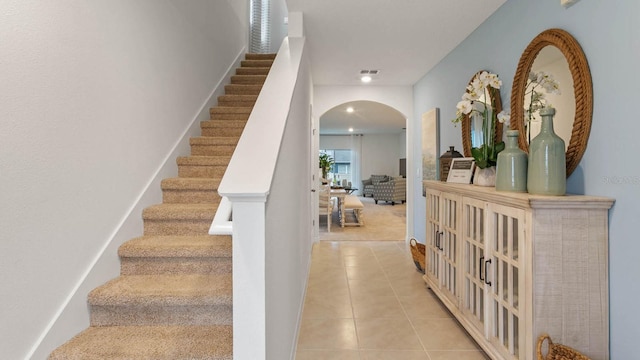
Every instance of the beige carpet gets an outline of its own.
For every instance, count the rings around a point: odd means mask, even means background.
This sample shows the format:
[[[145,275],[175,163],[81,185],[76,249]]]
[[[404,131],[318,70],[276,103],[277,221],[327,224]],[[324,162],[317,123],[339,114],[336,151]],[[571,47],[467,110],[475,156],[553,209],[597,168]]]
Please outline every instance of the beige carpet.
[[[369,241],[373,240],[384,241],[404,241],[406,236],[406,204],[397,204],[393,205],[381,201],[376,205],[372,197],[365,198],[360,196],[359,199],[364,204],[363,215],[365,225],[360,227],[352,226],[341,228],[339,222],[337,209],[334,209],[331,227],[331,231],[327,233],[327,225],[326,216],[320,216],[319,240],[323,241],[344,241],[365,240]],[[353,221],[353,215],[348,211],[347,216],[347,221]]]

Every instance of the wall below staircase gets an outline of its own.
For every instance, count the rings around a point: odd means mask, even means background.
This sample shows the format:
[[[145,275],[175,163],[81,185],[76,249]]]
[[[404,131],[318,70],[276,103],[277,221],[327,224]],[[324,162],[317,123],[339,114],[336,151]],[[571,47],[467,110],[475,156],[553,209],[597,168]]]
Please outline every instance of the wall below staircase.
[[[239,0],[214,2],[203,0],[182,1],[156,0],[125,1],[72,0],[61,6],[49,2],[8,0],[0,11],[0,32],[3,38],[3,55],[0,70],[4,85],[0,91],[0,163],[2,182],[0,193],[2,228],[0,235],[0,313],[0,359],[45,359],[49,351],[88,325],[87,292],[118,273],[119,265],[116,249],[123,242],[142,233],[141,209],[162,200],[158,180],[176,173],[175,157],[189,153],[187,140],[201,120],[208,118],[208,108],[219,94],[217,90],[246,46],[246,3]]]

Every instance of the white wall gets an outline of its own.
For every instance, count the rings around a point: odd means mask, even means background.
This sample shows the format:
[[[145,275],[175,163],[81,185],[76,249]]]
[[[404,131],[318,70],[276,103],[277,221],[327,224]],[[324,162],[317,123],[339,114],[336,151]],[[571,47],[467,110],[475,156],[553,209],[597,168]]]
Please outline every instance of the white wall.
[[[362,179],[367,179],[373,174],[380,175],[399,176],[399,159],[401,158],[400,145],[400,140],[398,134],[368,134],[363,136],[362,141]]]
[[[640,296],[637,276],[640,272],[640,263],[637,258],[640,248],[637,238],[637,215],[640,211],[640,168],[629,164],[634,155],[640,152],[640,124],[637,120],[635,104],[640,96],[640,89],[637,85],[638,63],[640,56],[640,24],[637,20],[640,4],[637,0],[619,0],[613,5],[607,1],[583,0],[565,10],[557,0],[512,0],[506,2],[502,7],[452,52],[432,71],[416,84],[414,93],[415,105],[414,114],[419,114],[433,107],[441,107],[441,153],[451,144],[461,149],[460,130],[446,120],[455,118],[455,106],[472,74],[482,68],[498,73],[503,81],[502,97],[505,108],[509,108],[512,82],[521,53],[536,35],[549,28],[563,28],[573,35],[581,45],[589,63],[594,88],[593,122],[587,149],[581,163],[568,180],[567,191],[573,193],[606,196],[617,199],[610,213],[609,247],[611,359],[637,359],[637,341],[640,337],[640,316],[637,310],[637,300]],[[414,231],[424,239],[424,204],[412,214],[416,220]],[[414,188],[413,199],[423,204],[425,199]],[[419,142],[414,138],[413,155],[419,155]]]
[[[285,18],[288,17],[288,12],[285,0],[272,0],[271,6],[270,10],[271,10],[272,23],[271,24],[271,48],[270,52],[274,53],[278,52],[283,40],[288,34],[288,24],[284,23]]]
[[[43,345],[32,358],[45,358],[49,349],[88,325],[85,292],[119,273],[116,245],[142,233],[141,208],[160,200],[159,177],[176,175],[174,151],[187,152],[189,147],[179,141],[193,123],[196,129],[201,109],[246,44],[246,1],[92,0],[70,0],[63,3],[28,0],[5,0],[0,11],[0,36],[2,40],[0,104],[0,156],[1,181],[0,194],[2,229],[0,236],[0,358],[23,359],[43,340]],[[90,271],[95,262],[100,271]],[[51,325],[56,330],[46,334]]]
[[[311,101],[311,80],[308,59],[305,53],[299,54],[303,47],[296,45],[302,43],[299,39],[290,38],[293,59],[302,56],[302,60],[280,151],[266,210],[267,239],[266,244],[266,309],[267,359],[295,359],[295,351],[303,306],[311,255],[312,216],[311,211],[312,196],[310,179],[311,159],[318,159],[312,155],[310,111],[309,105]]]

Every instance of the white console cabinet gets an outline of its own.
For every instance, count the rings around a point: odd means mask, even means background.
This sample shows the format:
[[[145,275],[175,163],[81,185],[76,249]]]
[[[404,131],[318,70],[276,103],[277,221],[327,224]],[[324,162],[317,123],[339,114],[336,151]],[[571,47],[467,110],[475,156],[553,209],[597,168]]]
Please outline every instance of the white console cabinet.
[[[540,334],[548,333],[555,342],[571,346],[595,360],[609,360],[608,275],[608,211],[615,200],[608,198],[576,195],[556,196],[538,196],[520,193],[498,192],[491,188],[434,181],[425,181],[426,195],[426,268],[424,280],[468,332],[492,359],[519,359],[534,360],[536,341]]]

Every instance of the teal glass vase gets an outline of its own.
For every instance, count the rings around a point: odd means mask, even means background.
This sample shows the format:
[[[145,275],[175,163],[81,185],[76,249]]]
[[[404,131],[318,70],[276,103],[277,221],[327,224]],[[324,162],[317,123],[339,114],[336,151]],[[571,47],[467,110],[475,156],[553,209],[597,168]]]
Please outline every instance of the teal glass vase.
[[[540,110],[541,119],[541,129],[539,134],[535,138],[531,140],[529,151],[527,182],[528,193],[542,195],[564,195],[566,191],[566,162],[565,145],[564,140],[555,134],[553,126],[553,117],[555,114],[555,109],[551,108],[544,108]]]
[[[518,147],[518,130],[508,130],[506,133],[506,146],[504,150],[499,153],[497,157],[496,190],[499,191],[522,192],[527,192],[527,181],[528,155]]]

